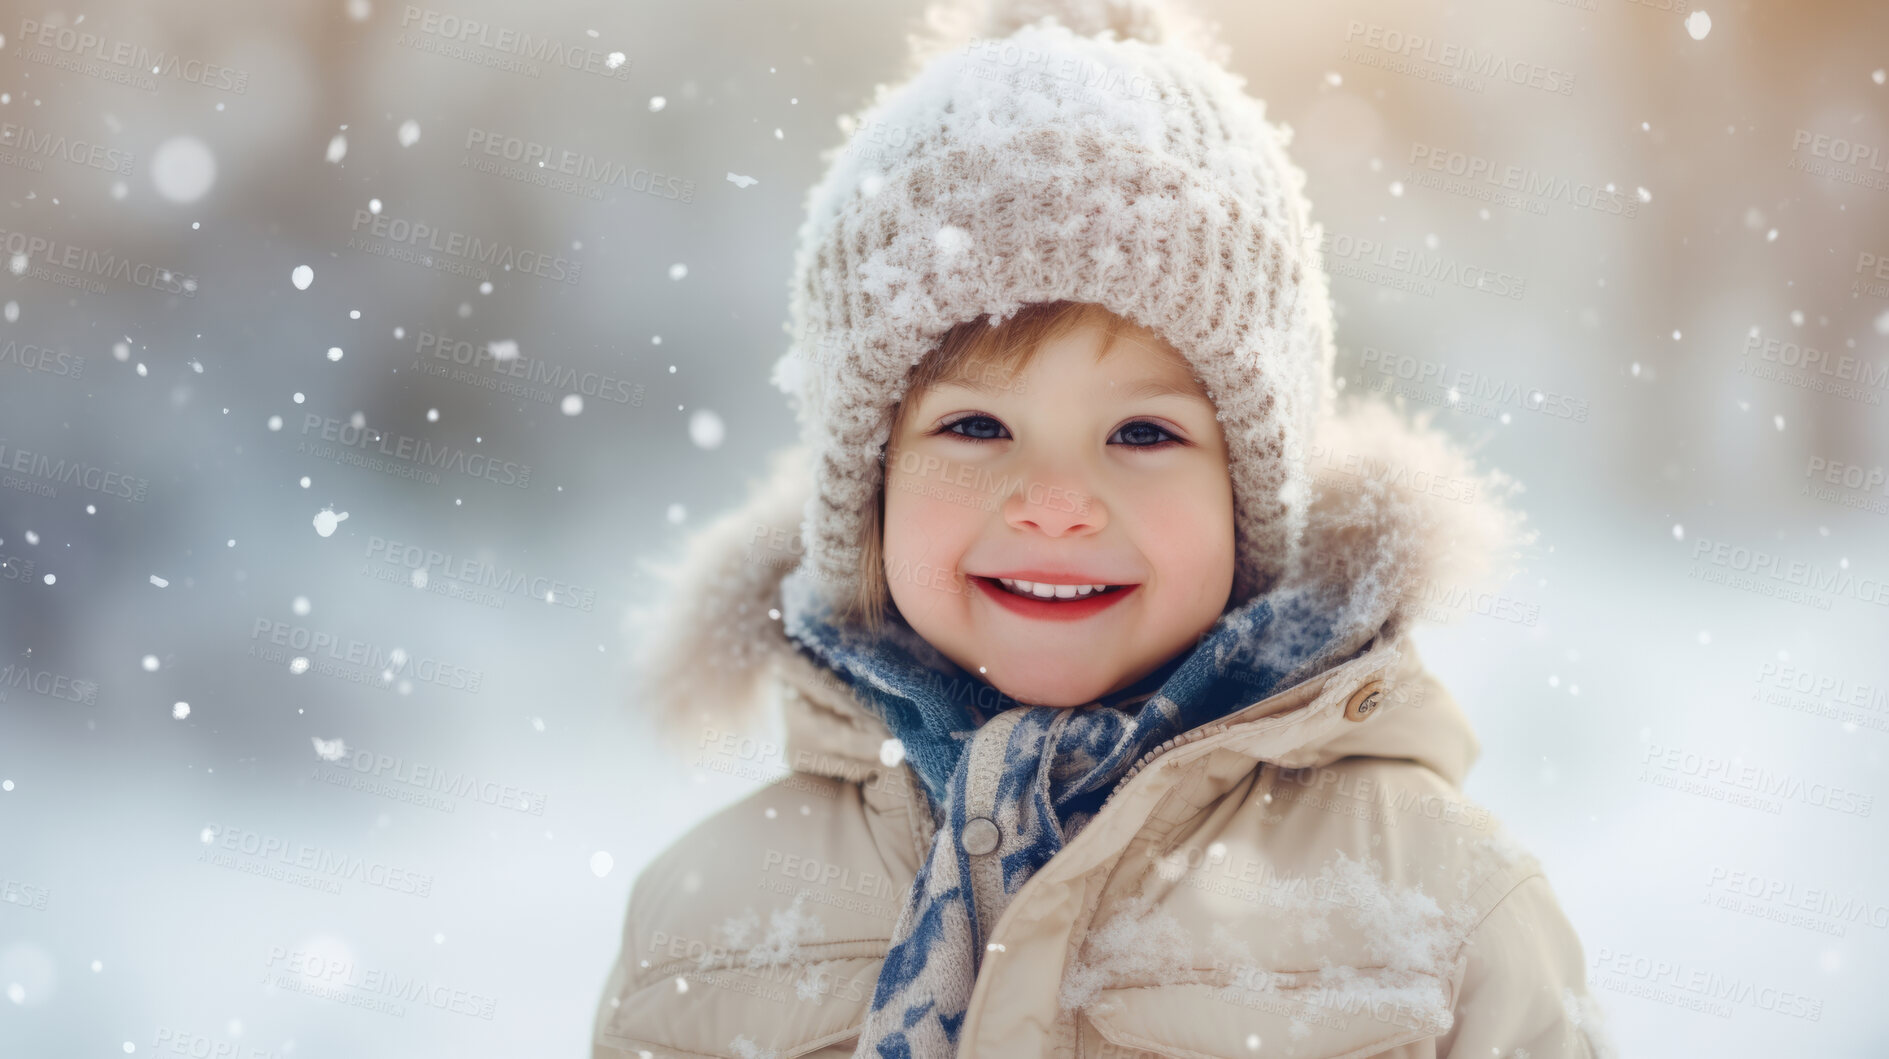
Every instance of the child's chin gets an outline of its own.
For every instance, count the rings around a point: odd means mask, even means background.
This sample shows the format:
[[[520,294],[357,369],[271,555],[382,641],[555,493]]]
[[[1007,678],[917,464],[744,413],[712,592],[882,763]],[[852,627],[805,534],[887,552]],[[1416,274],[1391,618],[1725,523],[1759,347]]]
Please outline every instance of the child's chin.
[[[1087,671],[1078,676],[1039,672],[1022,681],[992,681],[993,687],[1009,698],[1027,706],[1044,706],[1062,708],[1085,706],[1091,704],[1107,690],[1109,682],[1098,677],[1093,671]]]

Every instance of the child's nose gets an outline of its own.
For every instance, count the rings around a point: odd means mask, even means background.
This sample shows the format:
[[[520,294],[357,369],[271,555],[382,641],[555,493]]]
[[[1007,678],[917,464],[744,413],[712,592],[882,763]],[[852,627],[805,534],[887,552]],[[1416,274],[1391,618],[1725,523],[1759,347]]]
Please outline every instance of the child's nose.
[[[1038,479],[1019,484],[1003,502],[1005,520],[1013,527],[1036,530],[1051,538],[1098,533],[1106,525],[1107,517],[1104,508],[1094,495],[1074,484],[1055,483]]]

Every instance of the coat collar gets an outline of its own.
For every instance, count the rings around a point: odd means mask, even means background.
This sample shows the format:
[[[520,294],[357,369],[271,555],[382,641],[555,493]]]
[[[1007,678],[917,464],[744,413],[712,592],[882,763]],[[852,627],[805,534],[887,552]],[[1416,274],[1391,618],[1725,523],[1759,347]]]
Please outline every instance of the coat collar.
[[[1477,755],[1478,743],[1465,715],[1417,659],[1407,633],[1428,590],[1471,588],[1488,578],[1520,534],[1520,519],[1502,502],[1506,479],[1474,472],[1466,458],[1426,423],[1410,424],[1380,404],[1364,403],[1326,421],[1307,459],[1314,475],[1313,498],[1299,560],[1304,569],[1339,578],[1370,578],[1376,590],[1400,597],[1358,656],[1179,738],[1154,759],[1210,736],[1213,746],[1292,768],[1319,766],[1349,755],[1415,759],[1458,786]],[[626,620],[637,672],[636,704],[656,711],[659,728],[677,750],[699,743],[704,731],[753,731],[776,722],[782,726],[783,763],[796,770],[856,781],[886,770],[879,753],[890,734],[835,674],[798,651],[781,631],[779,583],[802,556],[800,523],[812,490],[804,448],[783,449],[745,504],[688,538],[677,561],[650,567],[668,589]],[[1383,682],[1382,706],[1361,722],[1344,718],[1345,701],[1372,680]]]

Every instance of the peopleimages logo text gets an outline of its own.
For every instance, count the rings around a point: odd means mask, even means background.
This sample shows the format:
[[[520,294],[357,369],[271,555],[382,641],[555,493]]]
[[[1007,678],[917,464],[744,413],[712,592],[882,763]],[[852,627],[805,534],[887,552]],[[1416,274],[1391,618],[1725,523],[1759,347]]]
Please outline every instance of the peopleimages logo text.
[[[376,780],[400,784],[457,798],[475,798],[486,805],[542,816],[547,802],[545,794],[480,776],[468,771],[408,760],[398,756],[355,747],[348,749],[336,766]]]
[[[84,277],[97,277],[121,281],[163,293],[194,297],[198,284],[196,277],[173,270],[120,257],[115,252],[90,249],[27,232],[0,230],[0,246],[8,257],[16,261],[9,266],[14,275],[23,274],[35,259],[48,268],[69,271]],[[102,294],[103,287],[93,286],[86,288]]]
[[[631,65],[621,52],[605,52],[582,46],[570,46],[554,40],[428,8],[406,5],[403,10],[400,25],[403,30],[459,45],[480,47],[535,63],[544,63],[612,79],[628,79]]]
[[[56,158],[73,164],[127,175],[131,174],[134,157],[129,151],[12,122],[0,122],[0,149],[16,150],[25,155],[41,158]]]
[[[44,453],[9,445],[4,437],[0,437],[0,472],[13,472],[53,483],[74,485],[82,489],[135,502],[144,502],[148,487],[147,480],[130,476],[76,459],[55,458]]]
[[[1601,186],[1543,173],[1533,168],[1495,161],[1486,157],[1414,141],[1407,163],[1473,183],[1478,182],[1536,199],[1558,202],[1564,205],[1632,218],[1637,214],[1639,203],[1636,197],[1616,190],[1613,184]]]
[[[538,576],[478,559],[455,555],[370,535],[365,557],[402,567],[410,571],[425,572],[427,581],[435,574],[450,581],[590,612],[594,609],[595,591],[553,578]]]
[[[1755,577],[1767,578],[1786,585],[1814,592],[1830,593],[1889,608],[1889,584],[1880,578],[1859,576],[1846,569],[1831,569],[1815,564],[1787,560],[1782,556],[1707,538],[1698,538],[1693,545],[1691,558],[1720,568]]]
[[[0,669],[0,689],[23,689],[47,698],[61,699],[88,705],[96,705],[98,685],[95,681],[73,678],[48,670],[35,670],[23,664],[11,663]],[[0,690],[0,698],[4,698],[4,692]]]
[[[463,147],[468,153],[461,167],[482,168],[472,152],[517,164],[528,177],[556,174],[589,184],[605,185],[687,203],[693,202],[696,185],[678,176],[667,176],[644,167],[632,169],[624,163],[560,147],[554,147],[487,129],[470,127]]]
[[[55,50],[77,59],[89,59],[135,72],[176,79],[206,87],[241,94],[246,92],[249,72],[157,50],[123,40],[113,41],[98,33],[73,27],[46,24],[32,19],[21,19],[20,43]]]
[[[305,413],[302,428],[303,436],[315,432],[324,440],[349,448],[372,449],[384,455],[422,467],[464,474],[519,488],[527,488],[532,466],[500,459],[411,436],[357,427],[350,422],[313,413]]]
[[[516,248],[506,243],[486,240],[460,232],[440,229],[426,223],[373,212],[362,207],[354,212],[352,231],[359,234],[365,227],[367,235],[409,247],[421,247],[434,253],[480,265],[535,275],[550,280],[574,284],[581,278],[583,264],[537,250]]]
[[[1459,287],[1514,300],[1521,299],[1526,293],[1527,278],[1459,261],[1443,255],[1431,254],[1314,227],[1306,235],[1317,238],[1317,246],[1334,275],[1344,275],[1374,283],[1383,281],[1363,269],[1376,268],[1409,276],[1410,282],[1401,286],[1421,296],[1432,296],[1437,283]]]
[[[640,405],[644,387],[621,378],[549,363],[542,358],[518,353],[501,356],[489,345],[481,346],[422,329],[417,335],[416,352],[495,375],[525,380],[527,384],[545,388],[543,392],[575,393],[621,404]]]
[[[428,656],[412,654],[401,648],[383,649],[373,643],[259,617],[251,625],[251,640],[289,649],[299,653],[346,663],[370,672],[410,678],[456,690],[479,692],[483,679],[483,670],[469,669]]]
[[[77,378],[83,374],[85,357],[29,343],[23,343],[9,337],[0,347],[0,366],[11,362],[26,370],[44,372],[57,376]]]
[[[1353,19],[1348,21],[1344,41],[1397,56],[1409,61],[1426,63],[1472,76],[1521,85],[1553,94],[1571,95],[1575,81],[1575,74],[1489,50],[1479,49]]]

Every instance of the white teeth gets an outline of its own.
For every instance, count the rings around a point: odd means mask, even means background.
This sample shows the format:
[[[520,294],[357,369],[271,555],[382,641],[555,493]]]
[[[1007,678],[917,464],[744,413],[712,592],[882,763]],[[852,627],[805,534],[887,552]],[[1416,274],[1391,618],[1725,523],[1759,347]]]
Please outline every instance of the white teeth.
[[[1017,593],[1044,599],[1060,599],[1083,598],[1105,590],[1110,586],[1103,584],[1071,585],[1038,583],[1008,578],[997,578],[1005,587]]]

